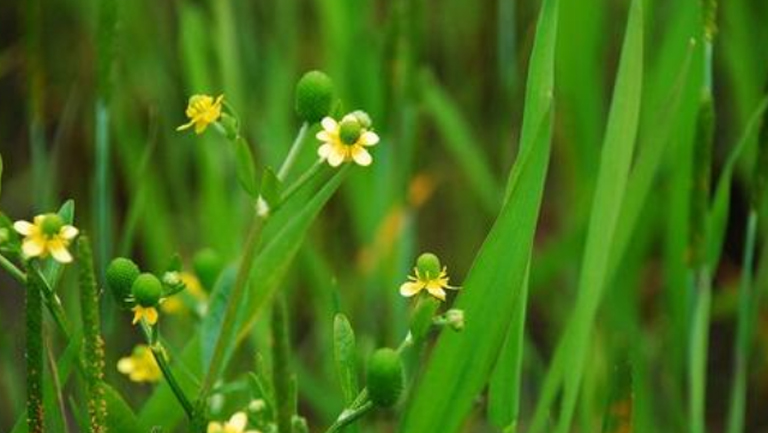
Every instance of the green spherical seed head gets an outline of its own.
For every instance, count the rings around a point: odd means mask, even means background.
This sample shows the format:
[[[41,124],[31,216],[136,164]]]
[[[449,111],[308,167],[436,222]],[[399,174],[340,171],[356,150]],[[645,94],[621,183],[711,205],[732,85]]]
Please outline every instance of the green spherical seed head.
[[[120,303],[124,303],[130,296],[132,287],[134,282],[141,272],[138,267],[131,259],[120,257],[113,260],[109,265],[106,272],[106,279],[108,287],[111,289],[115,297]]]
[[[330,112],[333,101],[333,84],[330,78],[324,73],[320,71],[315,70],[306,73],[299,81],[296,87],[296,111],[299,117],[310,123],[315,123],[319,121]]]
[[[224,264],[218,253],[212,249],[208,248],[198,251],[194,256],[192,265],[195,273],[198,277],[204,290],[209,291],[209,292],[213,289],[214,285],[224,266]]]
[[[439,276],[441,269],[441,265],[439,259],[435,254],[429,253],[422,253],[417,260],[417,268],[419,273],[422,277],[431,278],[436,278]]]
[[[382,348],[373,353],[368,363],[367,378],[367,385],[371,401],[378,406],[387,407],[391,406],[396,403],[403,389],[403,371],[401,362],[397,352],[389,348]]]
[[[138,304],[144,307],[153,307],[157,305],[162,295],[162,285],[159,279],[151,273],[143,273],[137,277],[132,286],[132,294]]]
[[[352,145],[356,143],[360,137],[362,132],[362,128],[360,122],[356,118],[352,117],[353,118],[348,118],[341,121],[339,127],[339,137],[343,143],[348,145]]]
[[[63,219],[57,214],[51,213],[45,215],[42,220],[41,227],[42,233],[46,236],[51,236],[58,235],[60,231],[64,224]]]

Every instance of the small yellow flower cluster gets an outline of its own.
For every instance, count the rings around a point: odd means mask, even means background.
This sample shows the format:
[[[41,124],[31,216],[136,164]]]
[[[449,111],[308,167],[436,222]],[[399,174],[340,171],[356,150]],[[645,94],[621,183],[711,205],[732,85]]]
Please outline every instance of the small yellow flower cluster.
[[[228,421],[223,423],[217,422],[210,422],[207,428],[207,433],[262,433],[258,430],[246,430],[248,420],[245,412],[236,412]]]
[[[122,358],[118,361],[117,368],[119,372],[129,376],[129,380],[140,383],[143,382],[154,383],[159,381],[162,376],[162,373],[149,347],[145,345],[137,345],[133,350],[131,356]]]
[[[57,261],[61,263],[70,263],[74,259],[68,250],[68,246],[77,235],[78,231],[74,226],[65,224],[60,216],[50,212],[49,214],[39,215],[34,218],[33,223],[21,220],[14,223],[14,229],[19,233],[25,237],[22,244],[22,253],[28,258],[38,257],[44,258],[50,255]]]
[[[185,130],[194,126],[194,130],[197,135],[202,134],[209,125],[217,121],[221,115],[224,95],[220,95],[215,99],[208,95],[197,94],[190,97],[186,111],[186,115],[191,121],[178,127],[177,131]]]

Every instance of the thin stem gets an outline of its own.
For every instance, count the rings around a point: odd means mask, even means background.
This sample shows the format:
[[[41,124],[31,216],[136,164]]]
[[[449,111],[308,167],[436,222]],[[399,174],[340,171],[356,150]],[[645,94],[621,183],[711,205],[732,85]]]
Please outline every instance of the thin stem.
[[[706,375],[709,329],[709,322],[711,303],[711,281],[706,266],[703,265],[693,271],[692,288],[694,292],[693,297],[694,302],[690,340],[689,365],[689,388],[690,396],[689,415],[691,422],[691,433],[702,433],[706,432],[705,419]]]
[[[303,147],[305,141],[305,137],[309,127],[309,123],[304,122],[300,128],[298,133],[286,157],[277,174],[278,180],[284,181],[295,163],[296,159]]]
[[[374,406],[373,402],[367,401],[362,406],[352,409],[347,409],[341,413],[339,417],[326,431],[326,433],[333,433],[340,432],[345,427],[357,420],[371,410]]]
[[[249,278],[252,266],[260,240],[262,230],[266,221],[266,216],[260,216],[256,214],[254,218],[244,249],[243,255],[238,270],[234,287],[230,296],[224,316],[224,321],[218,336],[208,371],[203,381],[200,392],[200,400],[205,399],[217,377],[224,359],[226,345],[229,338],[234,329],[238,309],[241,303]]]
[[[19,283],[26,286],[27,280],[26,274],[13,264],[9,259],[4,256],[0,254],[0,268],[4,269],[13,278]]]
[[[321,159],[318,159],[314,164],[283,192],[280,198],[280,201],[275,208],[275,210],[280,207],[285,203],[303,187],[323,168],[325,162]]]
[[[190,401],[185,395],[183,390],[176,379],[171,369],[165,354],[165,350],[160,340],[159,335],[153,337],[151,327],[146,323],[145,319],[142,319],[141,326],[148,344],[159,367],[164,377],[168,383],[173,393],[183,408],[188,418],[193,421],[194,415],[194,407]]]
[[[42,433],[44,429],[43,377],[44,367],[42,313],[42,294],[39,286],[40,280],[35,276],[30,278],[26,293],[26,350],[27,372],[27,415],[28,429],[30,433]]]
[[[739,291],[739,304],[737,328],[737,337],[734,348],[734,380],[732,385],[728,424],[728,433],[741,433],[744,429],[744,418],[746,399],[746,392],[747,368],[750,351],[750,343],[753,331],[752,306],[756,303],[754,298],[756,294],[752,285],[753,275],[752,268],[754,260],[758,216],[756,210],[752,209],[749,214],[747,224],[746,240],[743,253],[742,273]]]

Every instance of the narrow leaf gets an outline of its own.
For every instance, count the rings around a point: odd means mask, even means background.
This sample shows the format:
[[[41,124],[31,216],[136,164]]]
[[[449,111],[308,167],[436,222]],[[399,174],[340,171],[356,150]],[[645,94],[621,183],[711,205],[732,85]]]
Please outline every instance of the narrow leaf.
[[[333,325],[334,337],[334,357],[338,377],[344,396],[344,401],[348,405],[354,400],[358,392],[357,361],[356,347],[354,331],[345,315],[340,313],[335,316]]]

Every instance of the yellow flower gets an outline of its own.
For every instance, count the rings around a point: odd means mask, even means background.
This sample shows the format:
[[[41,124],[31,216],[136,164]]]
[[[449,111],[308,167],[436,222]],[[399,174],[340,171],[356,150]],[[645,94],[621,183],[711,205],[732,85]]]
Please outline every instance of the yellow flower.
[[[139,322],[144,317],[149,325],[154,325],[158,322],[158,312],[156,308],[152,307],[144,307],[137,304],[132,310],[134,313],[134,317],[132,323],[134,325]]]
[[[73,226],[64,224],[62,219],[58,214],[48,213],[50,214],[39,215],[34,218],[33,223],[21,220],[14,223],[14,229],[19,233],[25,237],[22,246],[22,252],[27,258],[36,257],[46,258],[50,253],[56,261],[62,263],[70,263],[73,259],[67,248],[71,242],[78,234],[78,230]]]
[[[136,382],[148,382],[152,383],[160,380],[163,375],[149,347],[145,345],[137,345],[133,350],[131,355],[120,359],[117,364],[118,371],[129,376],[130,380]]]
[[[257,430],[245,430],[248,422],[247,415],[243,412],[236,412],[230,419],[230,420],[224,423],[214,422],[210,422],[207,428],[207,433],[261,433]]]
[[[186,111],[186,115],[191,121],[178,127],[177,131],[188,129],[194,125],[196,134],[202,134],[209,125],[217,121],[221,115],[222,105],[224,95],[220,95],[214,100],[212,96],[206,95],[194,95],[190,97]]]
[[[372,146],[380,142],[377,134],[368,130],[368,123],[362,121],[360,115],[353,113],[347,115],[339,122],[330,117],[323,118],[321,122],[323,129],[317,133],[316,138],[324,143],[318,149],[318,155],[327,161],[331,166],[336,167],[347,161],[353,161],[362,166],[371,165],[372,157],[365,147]]]
[[[415,276],[408,276],[409,281],[402,284],[400,288],[401,295],[407,297],[411,297],[424,290],[434,297],[442,301],[446,301],[446,293],[444,289],[458,290],[459,288],[448,285],[449,279],[446,266],[441,268],[439,260],[434,254],[428,253],[424,253],[417,259],[417,265],[414,269]]]

